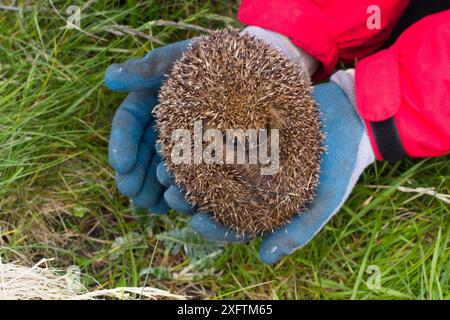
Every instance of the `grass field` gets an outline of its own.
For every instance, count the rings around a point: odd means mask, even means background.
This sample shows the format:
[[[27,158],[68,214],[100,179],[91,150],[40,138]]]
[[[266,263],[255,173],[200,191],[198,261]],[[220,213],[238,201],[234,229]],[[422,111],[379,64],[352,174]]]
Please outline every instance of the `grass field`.
[[[0,141],[0,258],[4,261],[17,261],[25,265],[32,265],[42,258],[55,258],[50,265],[61,269],[76,264],[83,272],[82,282],[92,289],[148,285],[197,298],[338,299],[450,299],[450,237],[449,204],[435,196],[418,193],[416,188],[434,188],[439,194],[450,195],[450,157],[421,160],[406,160],[395,164],[377,163],[367,169],[341,211],[309,245],[275,265],[263,265],[258,258],[259,240],[246,244],[220,246],[202,241],[186,228],[187,218],[174,212],[160,218],[133,207],[126,198],[118,194],[114,181],[114,174],[107,161],[107,145],[112,117],[124,95],[110,92],[102,83],[105,69],[111,63],[142,56],[155,47],[202,33],[189,24],[211,29],[228,25],[239,26],[236,20],[237,3],[225,1],[74,1],[37,1],[0,2]],[[81,10],[81,30],[65,28],[69,5],[78,5]],[[380,286],[371,286],[379,270]],[[173,27],[167,21],[183,22]]]

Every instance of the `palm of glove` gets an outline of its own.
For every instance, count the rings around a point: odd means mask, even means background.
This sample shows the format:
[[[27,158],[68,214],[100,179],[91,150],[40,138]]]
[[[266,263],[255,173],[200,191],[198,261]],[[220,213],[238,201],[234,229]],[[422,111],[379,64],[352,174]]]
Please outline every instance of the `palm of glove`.
[[[113,65],[107,70],[106,79],[107,86],[113,90],[131,92],[119,108],[114,118],[109,148],[111,165],[117,172],[117,183],[120,191],[131,198],[136,205],[149,209],[155,213],[166,213],[169,208],[188,214],[194,214],[191,223],[195,230],[209,240],[232,242],[247,242],[250,237],[239,237],[231,230],[215,221],[210,213],[196,213],[194,208],[185,201],[184,194],[174,183],[155,147],[155,134],[151,112],[157,102],[157,93],[163,79],[162,74],[167,73],[173,63],[187,47],[188,41],[167,46],[153,51],[141,60],[132,60],[122,65]],[[266,263],[273,263],[303,246],[313,238],[339,209],[347,197],[364,168],[374,160],[370,145],[364,126],[347,96],[339,86],[332,82],[315,86],[313,94],[320,108],[322,125],[326,135],[324,143],[327,150],[322,157],[321,172],[314,202],[308,205],[305,212],[293,218],[291,222],[273,233],[266,235],[260,249],[261,259]]]

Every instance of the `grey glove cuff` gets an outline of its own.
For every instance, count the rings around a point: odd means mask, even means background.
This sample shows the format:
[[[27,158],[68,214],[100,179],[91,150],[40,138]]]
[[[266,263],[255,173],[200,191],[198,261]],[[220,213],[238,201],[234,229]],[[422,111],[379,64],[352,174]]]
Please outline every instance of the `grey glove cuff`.
[[[258,27],[254,26],[249,26],[242,31],[266,42],[268,44],[274,47],[279,49],[282,53],[292,61],[297,64],[301,66],[302,70],[306,71],[306,74],[310,77],[312,76],[319,66],[319,61],[317,60],[301,48],[292,44],[288,37],[281,34]]]
[[[330,81],[336,84],[344,91],[354,108],[355,113],[361,121],[365,128],[365,124],[363,120],[359,115],[357,111],[356,103],[355,90],[355,69],[351,68],[352,69],[340,70],[335,73],[330,77]],[[375,157],[373,151],[371,147],[370,140],[367,134],[367,127],[364,131],[357,157],[359,165],[364,168],[369,164],[375,161]],[[362,169],[358,171],[362,172]]]
[[[346,94],[353,106],[356,108],[355,87],[355,70],[353,69],[349,69],[345,70],[340,70],[335,73],[330,77],[330,81],[335,83],[341,87],[342,89]]]

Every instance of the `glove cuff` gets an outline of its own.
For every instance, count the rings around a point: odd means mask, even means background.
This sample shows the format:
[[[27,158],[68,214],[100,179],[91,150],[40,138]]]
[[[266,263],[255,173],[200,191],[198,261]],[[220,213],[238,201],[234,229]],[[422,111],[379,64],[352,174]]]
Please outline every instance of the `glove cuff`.
[[[296,64],[300,65],[303,71],[305,71],[310,79],[319,66],[319,62],[313,57],[301,48],[295,45],[291,42],[289,38],[281,34],[258,27],[254,26],[249,26],[242,31],[262,40],[271,46],[276,48],[280,50],[283,54]]]
[[[345,70],[340,70],[333,74],[330,78],[330,82],[332,82],[338,85],[346,94],[348,98],[356,110],[356,106],[355,85],[355,70],[353,69],[347,69],[344,71]]]
[[[358,173],[357,177],[361,173],[364,168],[375,160],[375,155],[369,139],[367,128],[365,123],[362,118],[358,114],[356,105],[355,86],[355,69],[348,69],[346,70],[340,70],[335,73],[330,77],[330,81],[336,84],[344,91],[354,108],[355,113],[361,121],[365,129],[361,138],[360,146],[358,152],[356,170]]]

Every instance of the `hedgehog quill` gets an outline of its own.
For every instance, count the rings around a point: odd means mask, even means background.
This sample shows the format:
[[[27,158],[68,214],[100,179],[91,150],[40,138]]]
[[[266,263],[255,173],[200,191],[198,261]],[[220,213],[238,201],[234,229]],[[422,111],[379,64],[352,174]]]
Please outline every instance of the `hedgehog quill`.
[[[313,199],[318,180],[323,136],[320,125],[318,109],[311,95],[311,83],[302,70],[276,49],[271,47],[261,40],[233,29],[224,29],[200,38],[193,42],[188,50],[174,65],[160,91],[159,104],[155,109],[162,154],[168,168],[174,176],[176,183],[186,191],[187,200],[204,212],[212,212],[215,219],[239,233],[255,236],[270,232],[287,223],[295,215],[300,213],[307,203]],[[194,154],[193,161],[173,161],[173,154],[179,154],[184,159]],[[239,150],[244,151],[246,160],[239,157]],[[180,151],[180,138],[186,146]],[[204,156],[215,161],[205,161]]]

